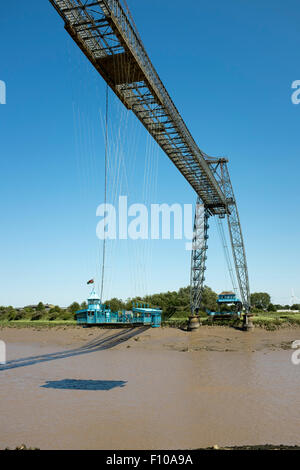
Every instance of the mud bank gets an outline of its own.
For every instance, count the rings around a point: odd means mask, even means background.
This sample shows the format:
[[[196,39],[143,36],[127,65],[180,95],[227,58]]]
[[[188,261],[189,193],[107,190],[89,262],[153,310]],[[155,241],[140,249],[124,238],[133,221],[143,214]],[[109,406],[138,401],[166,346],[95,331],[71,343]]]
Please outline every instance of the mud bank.
[[[287,350],[291,348],[291,343],[300,338],[300,327],[286,328],[274,331],[270,331],[259,328],[250,333],[222,326],[208,327],[203,326],[198,331],[190,333],[179,329],[169,328],[154,329],[150,328],[138,329],[108,329],[73,327],[41,328],[0,328],[0,339],[11,343],[30,344],[35,343],[40,346],[53,345],[69,347],[75,346],[79,347],[84,344],[100,338],[104,340],[112,340],[114,349],[121,350],[127,348],[131,348],[135,350],[171,350],[183,352],[208,351],[230,352],[239,351]]]

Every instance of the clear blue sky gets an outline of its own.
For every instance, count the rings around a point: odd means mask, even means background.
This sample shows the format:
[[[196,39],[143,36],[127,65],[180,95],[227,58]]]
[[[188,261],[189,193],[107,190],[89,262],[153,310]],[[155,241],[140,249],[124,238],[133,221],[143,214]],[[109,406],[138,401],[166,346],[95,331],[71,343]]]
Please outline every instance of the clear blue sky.
[[[274,302],[288,303],[292,288],[300,298],[299,243],[300,106],[291,103],[291,83],[300,78],[299,57],[300,46],[299,23],[300,6],[298,0],[211,0],[188,0],[184,4],[178,0],[128,0],[138,28],[152,61],[200,147],[209,155],[226,155],[230,160],[230,170],[239,206],[247,252],[252,291],[268,291]],[[102,123],[105,106],[105,84],[64,30],[61,19],[47,0],[30,0],[30,2],[7,2],[0,11],[1,58],[0,79],[7,83],[7,104],[0,107],[1,161],[0,304],[19,306],[40,301],[68,305],[74,300],[83,301],[87,295],[86,281],[95,275],[99,283],[101,247],[96,237],[96,206],[103,202],[104,143]],[[131,202],[194,203],[195,196],[181,175],[151,140],[135,118],[128,114],[110,93],[111,138],[109,193],[111,199],[119,194],[128,194]],[[105,296],[126,298],[135,295],[176,289],[189,284],[190,254],[184,250],[184,241],[109,242]],[[206,283],[217,291],[231,287],[213,220]],[[119,184],[114,185],[115,167],[121,152],[123,156]]]

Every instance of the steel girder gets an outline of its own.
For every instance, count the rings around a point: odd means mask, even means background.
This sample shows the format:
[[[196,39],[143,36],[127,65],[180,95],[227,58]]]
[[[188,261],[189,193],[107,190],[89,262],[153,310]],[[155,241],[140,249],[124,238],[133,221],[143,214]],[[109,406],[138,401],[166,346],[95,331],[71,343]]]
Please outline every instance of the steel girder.
[[[212,171],[209,164],[206,160],[207,155],[199,149],[158,75],[146,52],[131,16],[122,5],[121,0],[49,0],[65,22],[65,28],[93,65],[127,108],[131,109],[190,184],[212,214],[226,214],[225,196]]]
[[[209,212],[198,197],[195,211],[194,228],[191,261],[191,285],[190,296],[191,312],[193,315],[198,313],[199,309],[201,308],[201,304],[204,286],[207,255],[208,244]]]

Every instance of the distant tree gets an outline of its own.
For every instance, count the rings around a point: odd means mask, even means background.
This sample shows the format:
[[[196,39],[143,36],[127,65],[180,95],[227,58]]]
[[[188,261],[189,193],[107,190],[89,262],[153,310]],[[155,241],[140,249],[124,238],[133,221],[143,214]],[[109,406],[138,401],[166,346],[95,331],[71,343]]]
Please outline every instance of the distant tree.
[[[31,307],[25,307],[24,310],[27,314],[30,314],[34,312],[34,309]]]
[[[290,309],[293,310],[300,310],[300,304],[295,304],[291,306]]]
[[[217,309],[217,303],[218,295],[210,288],[206,286],[205,285],[203,292],[202,301],[202,305],[207,309],[214,311]]]
[[[128,298],[125,303],[125,310],[129,311],[130,310],[132,309],[132,299]]]
[[[251,305],[256,308],[260,308],[264,310],[267,310],[271,302],[271,298],[269,294],[267,293],[254,293],[252,294],[251,295]]]
[[[269,313],[270,312],[275,312],[277,311],[276,306],[271,303],[270,303],[267,309]]]
[[[9,321],[13,321],[16,320],[17,314],[18,316],[18,312],[14,309],[15,308],[9,307],[8,314],[7,313],[7,318]]]
[[[110,307],[113,312],[117,312],[117,311],[125,309],[125,304],[122,300],[115,298],[113,298],[113,299],[105,301],[106,306],[107,305],[110,305]]]
[[[82,302],[80,306],[82,310],[87,308],[87,306],[88,306],[86,302]]]
[[[1,307],[1,319],[3,320],[7,320],[11,321],[14,320],[17,313],[17,311],[11,306],[7,307]]]
[[[0,320],[5,320],[3,319],[7,318],[7,311],[6,307],[2,307],[1,305],[0,310]]]
[[[42,302],[38,302],[40,303],[38,304],[36,310],[39,311],[43,311],[44,309],[44,304]]]
[[[79,303],[75,302],[73,303],[68,307],[68,311],[69,311],[73,314],[77,313],[75,312],[79,310],[80,310],[80,306]]]

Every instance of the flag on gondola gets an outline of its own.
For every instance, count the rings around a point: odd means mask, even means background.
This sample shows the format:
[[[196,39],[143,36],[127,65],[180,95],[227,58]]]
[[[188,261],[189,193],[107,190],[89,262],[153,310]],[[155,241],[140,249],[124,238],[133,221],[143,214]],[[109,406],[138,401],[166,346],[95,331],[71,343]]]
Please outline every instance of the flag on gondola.
[[[87,284],[87,285],[92,284],[94,284],[94,279],[92,279],[88,281]]]

